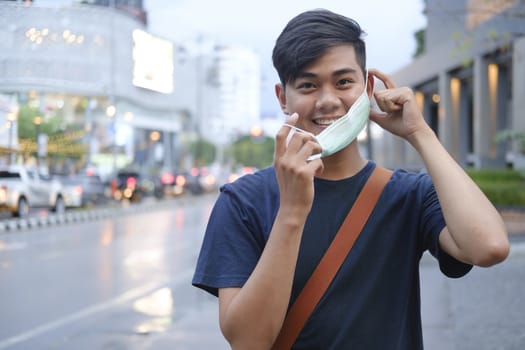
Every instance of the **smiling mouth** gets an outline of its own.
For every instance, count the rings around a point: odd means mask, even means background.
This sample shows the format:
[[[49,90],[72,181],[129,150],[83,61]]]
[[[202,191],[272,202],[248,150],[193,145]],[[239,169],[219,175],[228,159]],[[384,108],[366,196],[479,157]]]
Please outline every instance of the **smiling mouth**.
[[[320,119],[314,120],[314,123],[320,126],[329,126],[335,122],[338,118],[331,118],[327,119]]]

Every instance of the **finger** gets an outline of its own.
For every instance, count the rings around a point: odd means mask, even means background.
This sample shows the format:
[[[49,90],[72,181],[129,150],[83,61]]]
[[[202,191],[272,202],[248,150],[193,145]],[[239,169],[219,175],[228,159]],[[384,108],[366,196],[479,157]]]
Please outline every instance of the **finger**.
[[[286,141],[289,134],[293,127],[296,123],[298,118],[298,113],[293,113],[285,122],[276,135],[275,151],[274,154],[276,159],[284,154],[287,147],[287,143]]]
[[[399,111],[402,107],[402,106],[391,100],[383,100],[378,103],[378,105],[380,110],[384,112],[390,113]]]
[[[377,104],[380,110],[386,112],[391,112],[398,111],[401,107],[403,103],[399,103],[400,99],[399,94],[400,94],[398,90],[383,90],[374,93],[374,97]]]
[[[395,83],[392,78],[388,75],[376,69],[372,68],[368,69],[369,74],[370,74],[376,77],[384,83],[385,88],[390,89],[395,88],[397,87]]]
[[[320,155],[322,153],[322,149],[320,145],[315,139],[311,138],[306,138],[308,139],[303,139],[303,143],[304,142],[298,152],[298,154],[299,158],[306,161],[310,161],[313,159],[317,159],[316,155]]]
[[[292,113],[286,120],[284,124],[284,125],[295,126],[297,122],[298,118],[298,113]]]
[[[292,156],[298,155],[297,159],[301,161],[305,161],[307,157],[311,156],[314,150],[320,150],[321,146],[317,142],[315,138],[312,134],[300,131],[296,131],[290,141],[287,147],[287,152]]]
[[[316,176],[320,176],[322,173],[324,169],[324,164],[320,157],[319,158],[308,162],[307,167],[308,167],[312,170],[315,175]]]
[[[377,112],[370,116],[370,121],[382,129],[388,131],[390,126],[393,122],[392,118],[390,118],[388,114]]]
[[[378,122],[376,121],[379,120],[386,118],[388,114],[384,112],[377,111],[371,110],[369,117],[370,120],[374,122]]]

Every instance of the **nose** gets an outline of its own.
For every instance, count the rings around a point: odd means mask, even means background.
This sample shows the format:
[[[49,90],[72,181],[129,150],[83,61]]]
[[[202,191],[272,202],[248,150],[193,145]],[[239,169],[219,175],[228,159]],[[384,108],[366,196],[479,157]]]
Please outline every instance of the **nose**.
[[[339,109],[342,104],[342,102],[336,91],[332,89],[328,88],[324,88],[319,91],[319,95],[316,101],[316,109],[324,113],[329,113],[335,110]]]

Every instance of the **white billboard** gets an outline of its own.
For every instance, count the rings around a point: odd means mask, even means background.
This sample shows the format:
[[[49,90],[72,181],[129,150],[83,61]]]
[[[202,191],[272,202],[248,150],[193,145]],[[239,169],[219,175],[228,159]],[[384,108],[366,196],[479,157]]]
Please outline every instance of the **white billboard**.
[[[167,94],[173,92],[173,74],[174,70],[173,63],[173,45],[170,41],[156,37],[144,31],[138,29],[133,31],[133,85],[143,88]]]

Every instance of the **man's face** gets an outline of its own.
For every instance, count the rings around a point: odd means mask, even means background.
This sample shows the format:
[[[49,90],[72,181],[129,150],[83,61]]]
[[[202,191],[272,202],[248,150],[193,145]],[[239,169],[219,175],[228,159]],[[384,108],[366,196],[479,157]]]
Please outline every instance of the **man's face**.
[[[350,45],[341,45],[330,49],[325,54],[305,68],[296,80],[286,84],[286,90],[279,85],[275,88],[283,113],[290,115],[296,112],[299,116],[296,126],[317,135],[337,119],[345,115],[351,106],[361,94],[365,86],[365,78],[356,59],[354,47]]]

